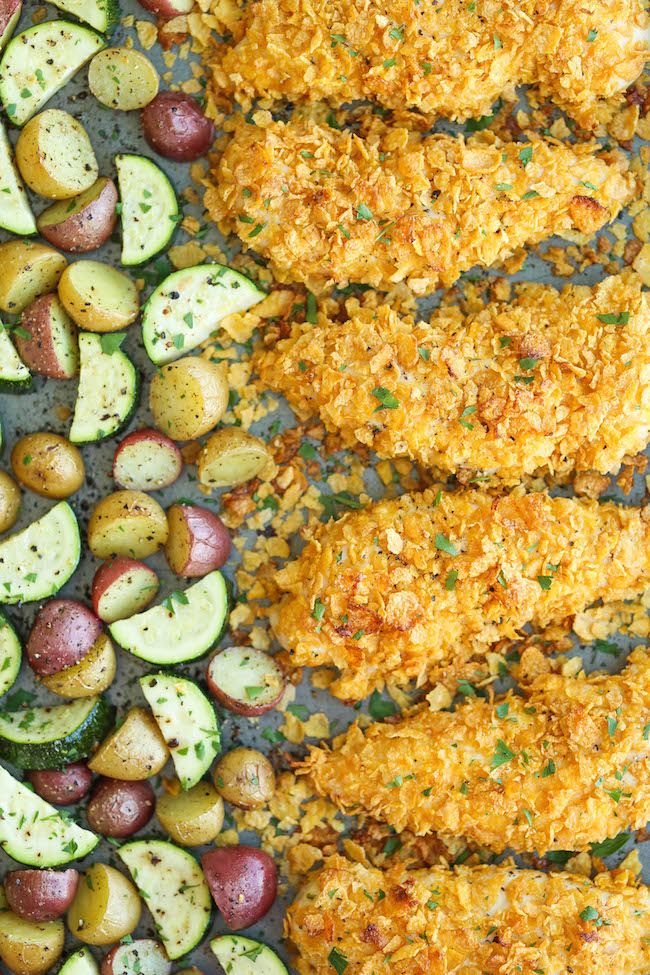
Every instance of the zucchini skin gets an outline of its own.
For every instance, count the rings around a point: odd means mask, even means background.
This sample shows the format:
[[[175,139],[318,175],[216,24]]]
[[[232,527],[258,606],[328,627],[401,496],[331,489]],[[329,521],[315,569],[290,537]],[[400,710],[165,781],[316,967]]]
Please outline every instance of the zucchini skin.
[[[31,392],[34,385],[31,375],[29,379],[12,381],[0,378],[0,393],[19,394],[23,394]]]
[[[116,708],[102,696],[84,722],[64,738],[44,743],[15,742],[0,736],[0,757],[20,769],[27,770],[60,769],[71,763],[87,758],[115,725]]]

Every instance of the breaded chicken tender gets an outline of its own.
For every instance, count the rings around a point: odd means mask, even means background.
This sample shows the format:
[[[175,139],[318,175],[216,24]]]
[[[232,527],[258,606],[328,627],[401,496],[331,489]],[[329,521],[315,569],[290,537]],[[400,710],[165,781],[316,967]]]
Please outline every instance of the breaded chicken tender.
[[[516,249],[573,231],[591,234],[606,225],[633,196],[635,183],[623,153],[597,154],[592,144],[570,146],[550,140],[506,144],[489,133],[467,139],[440,134],[424,137],[416,131],[371,120],[366,137],[298,116],[286,123],[271,121],[263,127],[237,119],[232,137],[214,167],[205,196],[205,207],[224,233],[236,233],[243,243],[266,258],[278,281],[302,281],[314,292],[355,281],[387,290],[403,280],[420,296],[455,281],[462,272],[476,266],[488,267],[512,255]]]
[[[335,105],[367,98],[394,110],[409,107],[459,120],[488,114],[496,98],[521,84],[536,85],[540,96],[550,99],[587,126],[593,123],[599,102],[622,91],[640,75],[648,52],[648,19],[639,0],[482,0],[473,4],[463,0],[424,3],[414,0],[251,0],[245,4],[213,3],[213,13],[231,37],[227,50],[218,44],[210,61],[215,92],[236,98],[247,107],[255,97],[292,101],[328,101]]]
[[[635,650],[622,674],[571,678],[549,673],[536,678],[523,698],[511,693],[495,702],[472,696],[454,711],[433,711],[427,706],[395,723],[373,723],[363,731],[356,723],[334,742],[333,749],[313,748],[302,766],[317,793],[330,799],[348,813],[363,812],[401,831],[407,829],[419,835],[431,832],[464,836],[499,853],[508,848],[542,854],[550,850],[582,851],[627,829],[644,828],[650,820],[650,656],[644,650]]]
[[[325,861],[324,866],[307,878],[286,916],[285,933],[297,952],[295,967],[299,975],[332,975],[332,971],[354,975],[528,975],[646,975],[650,968],[650,945],[648,922],[650,915],[650,888],[630,885],[625,874],[600,873],[594,880],[573,873],[546,873],[506,865],[408,870],[398,862],[385,871],[334,855]]]
[[[594,288],[569,285],[560,292],[547,285],[527,285],[511,303],[491,302],[480,312],[464,316],[456,305],[439,309],[429,323],[400,318],[389,306],[360,308],[351,319],[338,324],[322,317],[317,325],[295,324],[289,336],[256,356],[254,366],[264,384],[283,394],[301,419],[318,414],[328,431],[339,434],[346,447],[361,443],[387,458],[406,456],[425,466],[456,474],[466,483],[476,476],[491,483],[516,484],[525,475],[540,473],[563,477],[575,470],[609,473],[618,470],[624,457],[644,450],[650,437],[650,294],[642,292],[640,278],[628,273],[606,279]]]
[[[270,609],[272,625],[290,666],[335,666],[341,673],[329,689],[341,699],[360,700],[377,687],[452,678],[467,659],[484,656],[498,640],[519,638],[526,623],[541,628],[570,618],[598,600],[605,602],[635,597],[650,584],[650,509],[537,494],[494,497],[476,488],[451,492],[428,490],[377,503],[315,528],[301,555],[276,573],[275,579],[284,596]]]

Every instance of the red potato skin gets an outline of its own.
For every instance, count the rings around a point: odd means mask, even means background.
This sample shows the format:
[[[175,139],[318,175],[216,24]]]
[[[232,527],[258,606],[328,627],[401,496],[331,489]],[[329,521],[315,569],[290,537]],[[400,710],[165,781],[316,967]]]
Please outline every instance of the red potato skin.
[[[169,535],[165,550],[168,562],[173,572],[182,577],[201,577],[223,566],[230,556],[232,544],[228,531],[219,517],[212,512],[198,505],[174,504],[168,510]],[[179,547],[187,553],[182,565],[174,556],[174,542],[183,542]]]
[[[14,339],[19,356],[31,371],[48,378],[64,380],[74,377],[64,369],[58,358],[52,338],[50,319],[52,304],[60,304],[57,293],[43,295],[35,300],[22,312],[20,325],[25,334],[14,333]],[[76,328],[71,321],[70,326],[76,334]],[[25,337],[28,332],[30,337]]]
[[[102,597],[109,588],[123,576],[133,572],[145,570],[151,577],[151,585],[158,585],[158,578],[153,570],[143,562],[127,557],[118,557],[113,560],[103,563],[96,572],[92,584],[91,599],[95,613],[101,620],[100,606]],[[151,600],[155,597],[158,588],[151,590]]]
[[[248,927],[262,918],[269,910],[275,901],[277,893],[277,870],[273,859],[265,852],[255,847],[240,845],[211,850],[201,857],[201,863],[212,896],[227,926],[234,931]]]
[[[214,127],[211,121],[205,116],[196,100],[189,95],[177,92],[162,91],[141,111],[141,120],[144,136],[151,149],[166,158],[182,162],[194,161],[207,153],[214,142]]]
[[[60,223],[44,226],[39,223],[39,231],[42,237],[54,246],[68,253],[87,253],[100,247],[111,237],[117,222],[116,206],[118,201],[117,189],[112,179],[107,179],[99,194],[83,209]]]
[[[154,442],[162,448],[167,450],[174,456],[177,466],[177,473],[175,479],[155,488],[170,486],[181,475],[184,464],[182,455],[177,445],[168,437],[159,431],[152,428],[144,428],[130,434],[122,440],[116,449],[113,462],[112,475],[115,481],[122,487],[131,489],[132,485],[123,483],[120,479],[119,468],[120,459],[124,457],[124,452],[133,447],[145,442]],[[139,486],[139,490],[151,490],[151,487]]]
[[[12,911],[23,919],[36,922],[50,921],[60,918],[67,910],[75,896],[79,880],[78,871],[71,868],[61,871],[50,869],[25,869],[12,871],[6,874],[3,882],[8,904]]]
[[[18,19],[22,6],[22,0],[0,0],[0,51],[10,39],[12,22],[13,18]]]
[[[193,0],[139,0],[140,5],[145,9],[157,15],[162,19],[168,20],[180,15],[189,13],[193,9],[194,4]]]
[[[206,681],[210,694],[225,708],[238,715],[250,718],[258,717],[274,709],[283,696],[286,686],[286,677],[282,682],[275,698],[265,704],[245,703],[225,693],[221,687],[213,678],[211,667],[212,660],[224,651],[217,651],[210,659],[206,675]],[[275,661],[278,667],[281,666]]]
[[[155,805],[155,794],[148,781],[127,781],[115,779],[101,778],[89,799],[86,813],[89,825],[93,831],[108,837],[121,838],[129,837],[146,825],[153,816]]]
[[[29,664],[37,676],[50,676],[77,664],[89,651],[102,632],[102,624],[95,614],[79,601],[68,599],[52,599],[43,605],[38,612],[25,648]]]
[[[90,790],[92,783],[92,775],[85,762],[80,761],[69,765],[65,768],[60,770],[45,770],[29,771],[26,777],[36,793],[47,801],[55,805],[65,806],[73,804],[81,800]]]

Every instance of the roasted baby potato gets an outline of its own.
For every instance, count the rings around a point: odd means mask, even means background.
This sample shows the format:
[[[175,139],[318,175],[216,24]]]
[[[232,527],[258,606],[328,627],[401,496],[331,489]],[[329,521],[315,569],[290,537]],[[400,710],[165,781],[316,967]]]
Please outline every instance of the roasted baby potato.
[[[26,778],[36,793],[48,802],[56,805],[67,806],[78,802],[86,795],[92,785],[92,774],[83,760],[71,764],[62,769],[31,770],[26,773]]]
[[[0,533],[10,530],[17,521],[21,505],[21,495],[19,487],[6,471],[0,471]]]
[[[57,499],[67,498],[78,491],[85,481],[85,470],[82,456],[79,450],[65,438],[53,433],[39,432],[24,436],[17,441],[12,451],[11,462],[14,473],[20,483],[41,496]]]
[[[215,135],[213,123],[206,117],[197,101],[189,95],[181,92],[162,91],[142,111],[141,120],[144,137],[153,150],[166,158],[181,162],[193,161],[206,154],[213,144]]]
[[[257,476],[262,470],[270,458],[270,454],[264,442],[238,427],[224,427],[211,435],[200,453],[197,464],[197,472],[200,483],[209,487],[219,488],[239,485]]]
[[[201,782],[193,787],[176,795],[163,793],[158,798],[156,804],[156,814],[162,826],[174,842],[187,847],[198,846],[212,841],[220,833],[224,818],[224,806],[222,798],[208,782]]]
[[[106,177],[100,177],[95,183],[78,196],[72,199],[55,203],[43,211],[37,218],[37,225],[39,232],[48,242],[64,251],[74,253],[85,253],[97,249],[109,239],[116,225],[118,196],[116,187],[112,180]]]
[[[95,832],[107,837],[122,838],[129,837],[146,825],[154,814],[155,795],[148,781],[126,781],[107,777],[100,780],[94,789],[87,805],[86,814],[90,828]]]
[[[102,962],[100,975],[145,975],[170,975],[172,965],[161,943],[152,939],[142,938],[137,938],[118,945],[110,950]]]
[[[55,292],[37,298],[26,307],[22,313],[20,323],[21,328],[14,333],[17,350],[25,365],[32,371],[49,378],[66,380],[75,377],[79,370],[79,353],[77,327],[67,314]]]
[[[15,160],[23,180],[36,193],[48,199],[68,199],[88,189],[97,180],[98,168],[95,154],[85,129],[72,115],[59,109],[47,109],[30,119],[22,129],[18,138],[15,151]]]
[[[217,424],[227,409],[229,397],[229,390],[224,366],[201,357],[183,357],[161,368],[152,380],[150,390],[150,405],[156,426],[174,440],[190,440],[205,434]]]
[[[0,245],[0,266],[2,270],[0,277],[0,310],[13,314],[19,314],[32,302],[42,295],[55,290],[67,263],[65,257],[50,247],[27,240],[11,240]]]
[[[112,778],[133,781],[143,780],[155,775],[163,768],[169,756],[168,747],[152,714],[143,708],[133,707],[128,712],[122,724],[106,739],[87,763],[92,772]]]
[[[157,430],[144,428],[131,433],[121,441],[115,452],[113,466],[113,478],[122,488],[147,491],[156,490],[172,485],[180,476],[183,469],[183,460],[180,450],[172,440]]]
[[[120,619],[125,619],[142,611],[154,599],[159,587],[159,581],[155,571],[143,562],[125,557],[120,557],[103,564],[96,572],[92,586],[92,602],[96,613],[104,622],[112,623]]]
[[[0,958],[14,975],[42,975],[55,966],[62,955],[65,937],[64,923],[60,920],[45,922],[35,922],[22,919],[12,911],[5,908],[0,911]],[[4,891],[1,898],[5,904]]]
[[[102,626],[100,621],[91,610],[78,600],[63,598],[53,598],[43,604],[37,613],[25,647],[27,657],[32,670],[40,677],[57,674],[61,671],[78,663],[89,651],[102,632]]]
[[[232,930],[239,930],[252,925],[267,913],[275,901],[277,890],[277,869],[271,856],[259,848],[243,845],[213,849],[201,856],[201,863],[212,897],[226,924]]]
[[[79,327],[89,331],[102,333],[119,331],[127,327],[137,318],[139,311],[139,299],[135,283],[125,274],[107,264],[90,260],[76,261],[67,267],[61,276],[58,287],[59,296],[65,309]]]
[[[154,99],[158,91],[159,79],[156,69],[146,56],[137,50],[124,48],[107,48],[95,55],[89,64],[88,81],[91,92],[102,105],[115,110],[128,111],[143,108]]]
[[[286,677],[276,658],[259,649],[241,645],[227,648],[216,653],[209,662],[206,678],[209,691],[221,705],[234,713],[249,717],[258,717],[274,708],[282,698],[286,685]]]
[[[230,535],[223,523],[216,514],[199,505],[177,503],[171,506],[167,513],[169,534],[165,547],[165,553],[169,566],[174,573],[183,577],[201,577],[223,566],[230,555],[231,545]]]
[[[219,761],[213,773],[214,784],[220,795],[231,804],[243,809],[256,809],[268,804],[275,792],[275,774],[272,766],[267,757],[257,750],[242,747],[238,747],[226,753]]]
[[[106,559],[122,556],[140,559],[152,554],[167,541],[168,533],[167,519],[164,510],[154,499],[142,492],[125,490],[113,493],[100,500],[92,513],[88,527],[88,545],[93,554],[98,558]]]
[[[5,895],[12,911],[25,920],[39,922],[56,920],[64,915],[75,895],[80,875],[75,868],[69,868],[64,870],[44,869],[22,869],[10,871],[4,878]]]
[[[81,878],[76,895],[68,912],[67,921],[71,933],[81,942],[91,945],[110,945],[131,934],[140,920],[141,904],[137,891],[129,879],[112,867],[97,862],[89,867]]]
[[[92,697],[108,689],[114,680],[116,672],[116,654],[112,643],[107,634],[101,633],[93,645],[79,662],[52,675],[41,678],[43,685],[59,696],[69,698]]]

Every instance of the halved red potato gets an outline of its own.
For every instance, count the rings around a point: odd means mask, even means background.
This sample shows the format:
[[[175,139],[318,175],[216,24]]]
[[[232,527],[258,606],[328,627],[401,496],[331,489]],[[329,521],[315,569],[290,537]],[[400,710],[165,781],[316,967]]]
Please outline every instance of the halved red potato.
[[[197,463],[197,475],[200,483],[211,488],[232,487],[246,482],[257,476],[263,469],[271,458],[271,454],[263,441],[238,427],[223,427],[210,435],[199,456]]]
[[[261,650],[244,646],[233,646],[217,653],[210,660],[207,672],[207,684],[210,692],[220,704],[236,714],[248,717],[257,717],[273,709],[281,699],[286,686],[286,678],[282,669],[274,658]]]
[[[101,975],[159,975],[169,975],[172,967],[162,944],[152,939],[138,938],[128,943],[117,945],[106,955],[101,966]]]
[[[212,897],[226,924],[232,930],[239,930],[255,923],[265,915],[274,903],[277,892],[277,869],[273,860],[266,852],[251,846],[239,845],[211,850],[201,857],[201,863]]]
[[[88,945],[109,946],[130,935],[139,924],[141,913],[141,900],[133,883],[115,868],[102,863],[95,863],[88,867],[78,886],[76,895],[68,911],[67,922],[70,932],[80,941]]]
[[[4,47],[10,38],[19,20],[22,8],[22,0],[0,0],[0,51]]]
[[[231,540],[228,531],[217,515],[205,508],[194,504],[176,503],[167,510],[169,533],[165,548],[165,553],[169,566],[175,574],[185,577],[201,577],[224,565],[231,553]]]
[[[68,698],[77,698],[92,697],[108,689],[114,680],[116,672],[116,656],[114,647],[107,633],[101,633],[91,648],[78,663],[49,676],[41,677],[42,684],[55,694]]]
[[[77,375],[79,368],[79,356],[77,328],[63,307],[56,293],[50,293],[37,298],[26,307],[21,315],[20,328],[13,333],[18,353],[25,364],[31,371],[49,378],[65,380],[70,379]]]
[[[104,563],[96,572],[92,586],[92,601],[95,612],[100,619],[107,623],[112,623],[118,620],[125,619],[142,611],[155,597],[159,588],[159,580],[154,570],[143,562],[126,557],[118,557],[112,561]]]
[[[153,554],[166,542],[168,534],[167,516],[161,506],[151,496],[139,491],[123,490],[112,493],[101,499],[96,506],[89,521],[87,537],[90,550],[97,558],[108,559],[120,556],[141,559]]]
[[[131,781],[138,781],[150,778],[162,770],[169,757],[169,749],[160,729],[151,712],[139,707],[132,707],[126,715],[122,723],[105,739],[87,764],[93,772],[110,778]]]
[[[116,226],[118,194],[114,182],[108,177],[100,177],[93,185],[73,199],[60,201],[46,208],[37,219],[37,226],[40,233],[48,242],[64,251],[72,253],[87,253],[100,247],[109,239]]]
[[[155,794],[148,781],[131,781],[109,778],[101,778],[88,801],[86,813],[89,825],[93,831],[109,837],[120,838],[129,837],[146,825],[153,816],[155,805]]]
[[[172,485],[183,471],[183,459],[180,450],[170,438],[153,428],[144,428],[130,434],[120,442],[116,450],[113,463],[113,477],[122,488],[146,491],[156,490]]]
[[[7,900],[12,911],[23,919],[37,922],[54,920],[64,915],[76,894],[79,878],[77,869],[70,868],[61,871],[52,869],[21,869],[8,872],[3,881]]]
[[[48,802],[56,805],[65,806],[73,804],[81,800],[88,792],[92,784],[92,774],[85,762],[79,761],[59,770],[36,770],[27,772],[26,777],[36,793]]]
[[[166,20],[187,14],[194,8],[194,0],[139,0],[140,5],[145,9],[155,14],[159,17]]]
[[[188,94],[180,92],[162,91],[140,112],[144,137],[151,148],[156,152],[166,158],[182,162],[194,161],[208,152],[214,142],[215,134],[213,123],[206,117],[197,101]]]
[[[34,672],[41,677],[55,674],[78,663],[90,650],[103,631],[101,622],[90,609],[77,600],[59,598],[49,600],[39,609],[25,647],[28,661]]]

